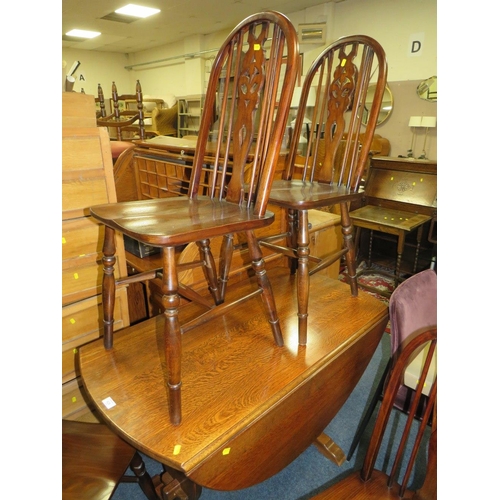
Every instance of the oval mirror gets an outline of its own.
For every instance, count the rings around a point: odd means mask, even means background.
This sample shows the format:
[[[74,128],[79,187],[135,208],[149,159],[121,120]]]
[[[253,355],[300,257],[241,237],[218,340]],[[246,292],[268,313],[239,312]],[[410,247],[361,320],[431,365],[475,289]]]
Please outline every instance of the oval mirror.
[[[437,76],[433,76],[425,80],[420,83],[417,88],[417,94],[420,98],[424,100],[433,102],[437,102]]]
[[[391,91],[388,86],[386,86],[383,97],[382,103],[377,122],[377,125],[379,125],[385,121],[390,115],[392,111],[393,107],[393,96]],[[362,120],[363,125],[367,125],[368,119],[373,101],[374,94],[376,85],[371,83],[368,87],[367,92],[365,104],[365,109],[363,113]]]

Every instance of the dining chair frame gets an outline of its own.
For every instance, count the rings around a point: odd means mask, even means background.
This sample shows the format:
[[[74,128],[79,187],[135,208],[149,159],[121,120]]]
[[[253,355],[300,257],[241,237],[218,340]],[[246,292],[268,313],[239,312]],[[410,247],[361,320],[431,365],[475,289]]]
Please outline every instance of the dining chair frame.
[[[263,256],[254,231],[273,223],[274,213],[266,210],[298,69],[298,46],[296,30],[286,16],[274,11],[267,11],[249,16],[230,33],[216,56],[210,76],[187,195],[91,207],[91,214],[105,225],[103,294],[104,342],[106,350],[113,347],[113,319],[115,280],[113,275],[116,231],[150,245],[162,248],[162,267],[156,276],[161,276],[166,366],[166,385],[168,389],[170,415],[173,425],[181,423],[181,333],[205,323],[212,317],[257,295],[261,295],[276,345],[283,346],[283,339],[270,282],[266,274]],[[207,299],[178,282],[176,247],[196,241],[214,305],[195,320],[181,326],[179,320],[180,294],[207,306]],[[225,291],[232,259],[234,233],[243,232],[258,288],[245,297],[225,304]],[[210,246],[210,239],[222,236],[221,256],[218,273]],[[135,282],[141,277],[132,276]]]
[[[298,318],[299,342],[302,346],[307,343],[307,322],[310,280],[310,276],[345,256],[352,296],[357,296],[357,287],[352,223],[349,216],[350,204],[362,198],[359,189],[362,175],[369,158],[371,145],[386,84],[387,68],[385,53],[381,45],[371,37],[359,35],[341,38],[327,47],[312,64],[304,80],[289,151],[282,180],[274,181],[269,202],[286,210],[288,218],[288,232],[261,239],[261,244],[282,253],[288,257],[292,274],[297,274]],[[343,248],[322,258],[310,255],[308,209],[331,209],[336,205],[340,206],[340,211],[343,240]],[[362,119],[365,108],[368,86],[373,81],[375,85],[373,102],[367,122],[365,133],[361,134]],[[309,127],[304,151],[300,151],[303,126],[306,122]],[[310,97],[314,96],[311,120],[307,118],[306,113],[310,115]],[[286,238],[285,247],[276,242]]]

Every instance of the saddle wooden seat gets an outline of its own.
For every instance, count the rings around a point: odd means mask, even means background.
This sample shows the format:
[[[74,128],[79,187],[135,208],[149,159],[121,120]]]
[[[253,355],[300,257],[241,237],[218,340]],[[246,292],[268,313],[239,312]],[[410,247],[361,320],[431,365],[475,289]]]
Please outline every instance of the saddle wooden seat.
[[[146,470],[141,456],[135,449],[120,438],[104,425],[92,423],[66,420],[62,420],[62,499],[67,500],[105,500],[111,498],[116,488],[120,482],[137,482],[145,495],[150,500],[158,500],[151,477]],[[135,477],[124,475],[128,468],[134,473]]]

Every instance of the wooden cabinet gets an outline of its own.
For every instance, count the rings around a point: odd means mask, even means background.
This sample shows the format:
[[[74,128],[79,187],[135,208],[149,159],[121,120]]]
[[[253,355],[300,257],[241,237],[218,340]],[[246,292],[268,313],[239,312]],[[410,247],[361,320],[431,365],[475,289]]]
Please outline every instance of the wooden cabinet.
[[[63,93],[62,111],[63,115],[62,144],[62,382],[62,418],[89,420],[94,418],[81,387],[77,363],[77,355],[79,347],[102,335],[102,299],[101,295],[102,269],[102,245],[104,237],[104,227],[89,216],[89,206],[102,203],[115,202],[116,197],[108,132],[103,128],[96,126],[94,98],[83,94],[73,93]],[[129,326],[129,319],[126,287],[117,287],[117,298],[115,310],[115,329]],[[125,251],[122,237],[117,237],[117,258],[115,273],[117,277],[126,275]]]
[[[178,137],[182,137],[188,135],[198,135],[200,124],[201,115],[203,107],[203,95],[194,95],[192,96],[179,97],[178,102]]]

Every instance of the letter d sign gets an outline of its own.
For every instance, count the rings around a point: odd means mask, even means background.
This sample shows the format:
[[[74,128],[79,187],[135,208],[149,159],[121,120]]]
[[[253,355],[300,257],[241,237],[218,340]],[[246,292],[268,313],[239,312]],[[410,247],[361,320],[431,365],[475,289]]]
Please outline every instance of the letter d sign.
[[[423,51],[424,33],[418,33],[410,35],[408,54],[410,57],[421,56]]]

